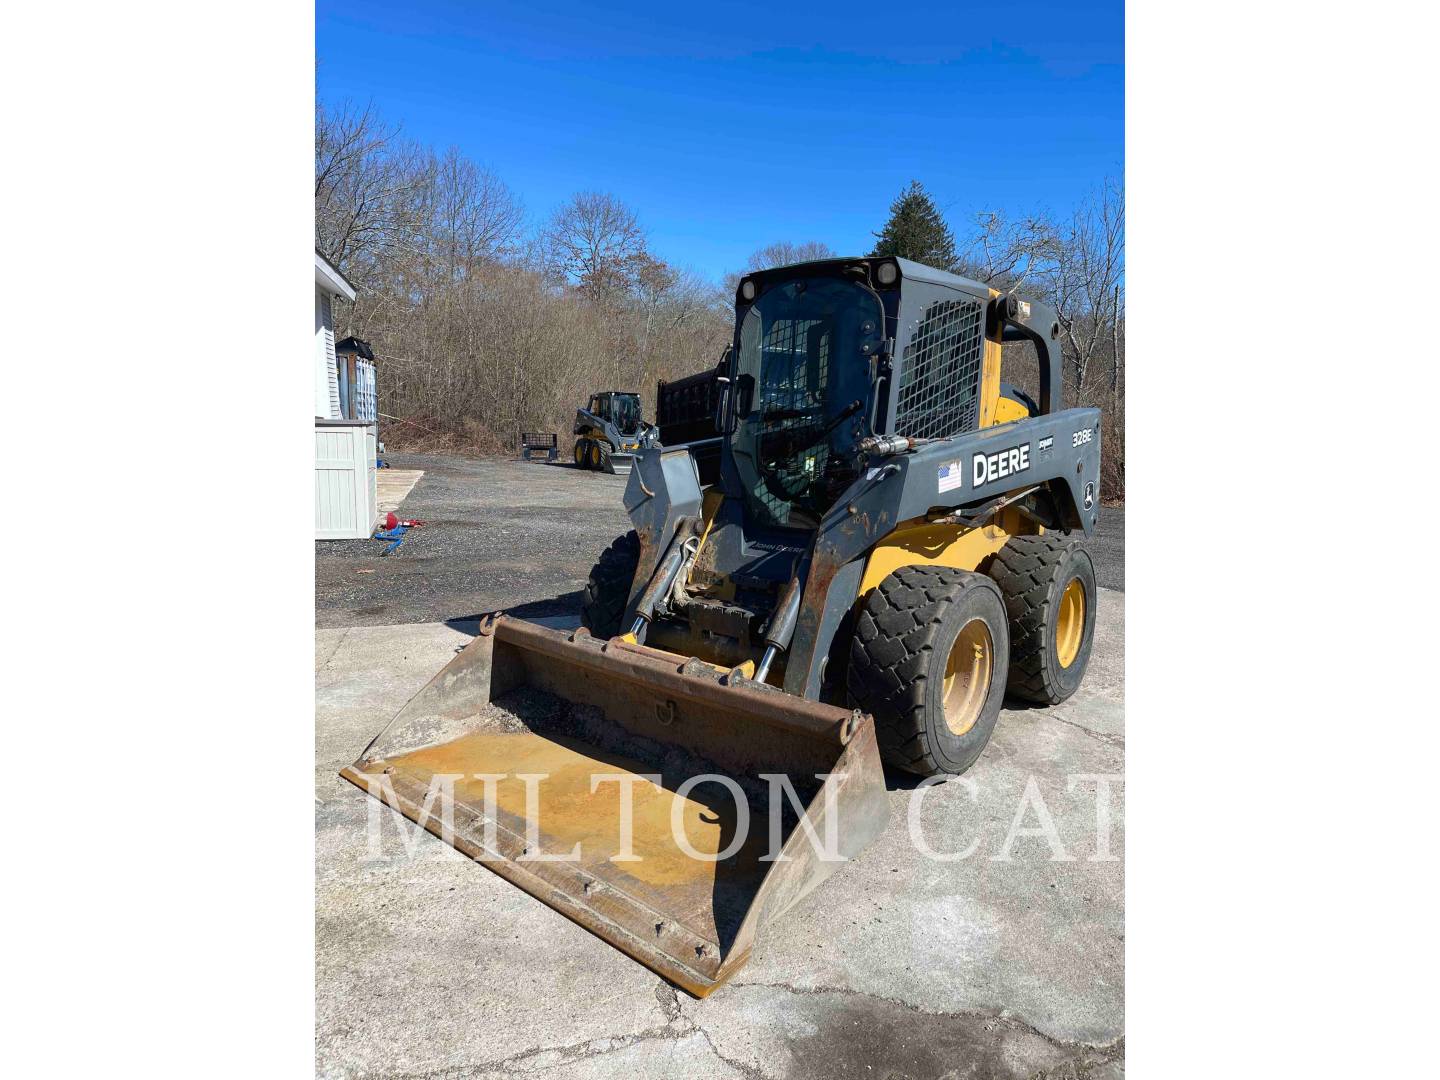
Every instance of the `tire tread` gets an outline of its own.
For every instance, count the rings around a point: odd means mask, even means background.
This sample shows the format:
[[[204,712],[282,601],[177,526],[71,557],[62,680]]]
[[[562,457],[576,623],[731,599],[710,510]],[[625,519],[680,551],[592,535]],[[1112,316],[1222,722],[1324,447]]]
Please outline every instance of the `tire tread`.
[[[966,588],[975,587],[980,576],[948,567],[914,565],[902,567],[885,578],[868,596],[857,617],[846,676],[850,701],[873,716],[883,760],[907,771],[930,775],[950,772],[937,757],[925,726],[925,698],[927,674],[944,613]]]
[[[1052,633],[1049,621],[1058,609],[1059,597],[1055,585],[1061,569],[1072,549],[1079,545],[1055,532],[1038,536],[1013,536],[992,559],[985,571],[1000,587],[1011,624],[1011,651],[1007,689],[1016,696],[1040,704],[1056,704],[1069,695],[1051,682],[1045,661],[1048,642]]]
[[[609,638],[621,632],[619,626],[633,583],[640,555],[640,545],[637,533],[632,530],[613,541],[602,554],[592,569],[582,593],[581,622],[594,636]]]

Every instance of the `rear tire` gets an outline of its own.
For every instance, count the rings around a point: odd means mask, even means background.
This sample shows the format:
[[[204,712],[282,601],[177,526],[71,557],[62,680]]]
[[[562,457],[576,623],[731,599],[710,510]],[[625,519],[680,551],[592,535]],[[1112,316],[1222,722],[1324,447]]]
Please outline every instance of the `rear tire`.
[[[633,584],[640,556],[640,545],[636,531],[632,530],[614,541],[601,555],[591,572],[583,593],[581,617],[582,624],[596,637],[608,639],[616,636],[622,632],[620,624]]]
[[[905,566],[888,575],[865,600],[857,615],[846,676],[850,704],[873,715],[882,757],[896,767],[922,775],[958,775],[972,765],[988,743],[1003,702],[1010,649],[1008,622],[999,587],[985,575],[936,566]]]
[[[1012,537],[990,563],[986,571],[1001,588],[1010,622],[1011,647],[1008,690],[1013,695],[1038,704],[1055,705],[1069,698],[1081,684],[1092,650],[1097,598],[1096,580],[1091,556],[1075,543],[1055,533],[1042,536]]]
[[[585,461],[585,446],[588,440],[582,439],[577,439],[572,452],[574,464],[582,468],[586,468]]]

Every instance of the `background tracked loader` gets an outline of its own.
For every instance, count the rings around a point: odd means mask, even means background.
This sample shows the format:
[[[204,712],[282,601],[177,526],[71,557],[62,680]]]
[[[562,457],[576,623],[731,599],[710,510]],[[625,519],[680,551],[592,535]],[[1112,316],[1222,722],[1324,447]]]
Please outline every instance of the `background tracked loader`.
[[[574,463],[584,468],[614,473],[616,459],[629,462],[635,452],[660,445],[658,428],[642,420],[640,396],[633,392],[605,391],[591,395],[587,408],[577,410],[573,433],[577,437],[572,451]]]
[[[583,627],[569,634],[497,615],[342,775],[695,995],[708,993],[744,963],[759,931],[881,832],[889,809],[882,761],[921,774],[960,774],[984,749],[1007,691],[1037,703],[1058,703],[1077,689],[1090,656],[1097,596],[1090,558],[1067,537],[1096,525],[1100,453],[1098,410],[1062,408],[1058,324],[1050,311],[950,274],[892,257],[829,260],[755,272],[738,285],[734,345],[715,375],[719,476],[704,486],[689,447],[639,451],[624,497],[634,528],[603,552],[584,591]],[[1029,342],[1039,363],[1037,401],[1001,383],[1002,343]]]

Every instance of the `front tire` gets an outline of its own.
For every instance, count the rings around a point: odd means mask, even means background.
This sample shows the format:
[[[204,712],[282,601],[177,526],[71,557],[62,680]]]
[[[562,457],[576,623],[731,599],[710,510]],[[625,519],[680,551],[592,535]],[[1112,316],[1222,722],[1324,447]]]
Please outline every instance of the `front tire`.
[[[1092,649],[1096,612],[1097,588],[1093,564],[1086,550],[1056,534],[1012,537],[990,563],[986,571],[1002,589],[1010,622],[1011,646],[1008,692],[1020,698],[1043,705],[1056,705],[1070,697],[1081,685]]]
[[[985,575],[938,566],[905,566],[888,575],[865,600],[857,616],[846,677],[850,702],[873,716],[882,757],[896,767],[922,775],[959,775],[972,765],[988,743],[1003,702],[1010,653],[1009,626],[999,587]]]
[[[639,561],[640,547],[637,533],[633,530],[617,538],[602,554],[592,570],[582,595],[581,622],[596,637],[608,639],[621,634],[621,621],[633,584]]]

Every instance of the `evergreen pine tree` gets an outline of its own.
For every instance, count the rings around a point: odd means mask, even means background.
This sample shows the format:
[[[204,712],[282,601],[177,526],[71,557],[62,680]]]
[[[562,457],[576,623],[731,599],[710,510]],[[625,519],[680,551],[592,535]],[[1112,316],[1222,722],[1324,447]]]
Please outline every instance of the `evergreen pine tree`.
[[[934,202],[918,180],[912,180],[910,184],[891,204],[890,215],[881,232],[874,234],[878,241],[871,255],[901,257],[943,270],[952,270],[957,261],[953,237]]]

